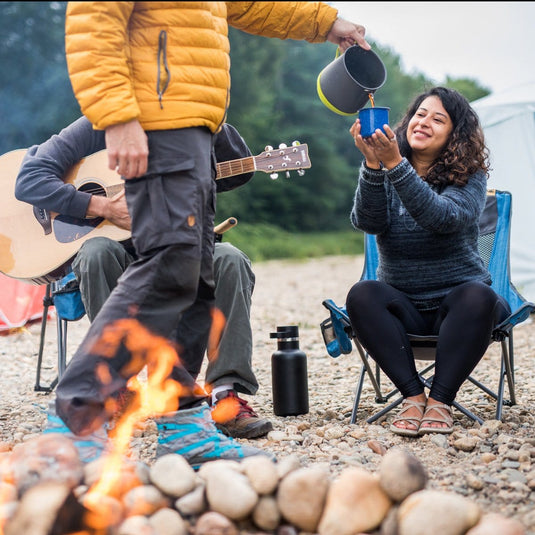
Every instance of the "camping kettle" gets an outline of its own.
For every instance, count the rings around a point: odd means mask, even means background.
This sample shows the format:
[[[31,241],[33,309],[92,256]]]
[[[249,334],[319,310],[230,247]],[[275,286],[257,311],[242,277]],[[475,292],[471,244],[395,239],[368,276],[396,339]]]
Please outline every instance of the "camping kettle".
[[[278,326],[276,332],[270,334],[270,338],[277,338],[277,350],[272,355],[271,363],[272,371],[272,389],[274,413],[278,416],[287,416],[305,414],[309,411],[308,389],[307,358],[304,352],[299,349],[299,337],[298,326]]]
[[[341,115],[354,115],[368,103],[372,94],[386,82],[386,68],[377,54],[371,50],[366,50],[354,44],[346,50],[343,54],[339,55],[339,47],[337,51],[337,57],[319,73],[317,80],[317,92],[323,104],[332,111]]]

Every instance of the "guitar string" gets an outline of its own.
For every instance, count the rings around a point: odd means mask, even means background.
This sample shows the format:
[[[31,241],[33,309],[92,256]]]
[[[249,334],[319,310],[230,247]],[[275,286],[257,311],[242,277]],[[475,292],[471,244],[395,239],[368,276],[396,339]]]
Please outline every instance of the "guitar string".
[[[244,173],[256,170],[254,164],[252,165],[248,162],[243,162],[239,160],[235,161],[223,162],[218,163],[216,167],[220,173],[217,174],[232,173],[231,175],[240,171]],[[84,189],[82,191],[92,194],[102,195],[106,195],[106,187],[98,185],[95,187]],[[109,186],[109,190],[116,187],[122,186],[122,184],[118,184]],[[226,178],[224,177],[216,177],[219,178]]]

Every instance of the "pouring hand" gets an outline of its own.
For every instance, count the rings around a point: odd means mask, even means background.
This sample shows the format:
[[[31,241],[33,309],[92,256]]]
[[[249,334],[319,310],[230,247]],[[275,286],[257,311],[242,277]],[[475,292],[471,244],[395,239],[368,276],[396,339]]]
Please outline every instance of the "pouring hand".
[[[365,39],[365,27],[361,25],[339,18],[336,19],[327,36],[327,40],[339,46],[342,52],[343,52],[352,45],[356,44],[366,50],[372,49]]]

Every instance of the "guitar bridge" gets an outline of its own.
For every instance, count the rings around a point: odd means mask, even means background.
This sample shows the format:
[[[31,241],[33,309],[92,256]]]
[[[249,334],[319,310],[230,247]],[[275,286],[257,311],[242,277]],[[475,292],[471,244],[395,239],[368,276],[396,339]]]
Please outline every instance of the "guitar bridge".
[[[49,211],[33,206],[33,212],[35,217],[38,222],[42,227],[45,235],[51,234],[52,230],[51,220]]]

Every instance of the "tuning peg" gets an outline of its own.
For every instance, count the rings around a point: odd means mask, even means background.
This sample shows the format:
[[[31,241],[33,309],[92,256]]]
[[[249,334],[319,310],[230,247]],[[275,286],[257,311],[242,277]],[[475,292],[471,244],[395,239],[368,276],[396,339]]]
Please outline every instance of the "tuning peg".
[[[280,145],[279,143],[279,149],[283,149],[287,148],[287,145],[285,143],[281,143]]]
[[[303,176],[305,174],[305,170],[303,169],[298,169],[297,172],[299,176]]]
[[[292,146],[299,146],[301,143],[298,141],[296,140],[292,142]]]
[[[273,150],[273,147],[268,145],[265,147],[265,151],[269,151],[268,152]]]
[[[290,178],[290,173],[288,170],[285,174],[286,178]]]
[[[278,178],[278,173],[272,173],[271,175],[270,173],[270,177],[273,181],[274,180]]]

